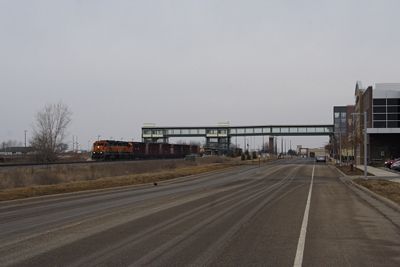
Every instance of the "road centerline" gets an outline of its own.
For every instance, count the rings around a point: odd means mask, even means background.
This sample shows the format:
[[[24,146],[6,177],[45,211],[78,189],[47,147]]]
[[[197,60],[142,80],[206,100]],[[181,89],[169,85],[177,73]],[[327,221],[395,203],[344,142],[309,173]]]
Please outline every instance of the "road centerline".
[[[310,185],[307,201],[304,214],[298,242],[295,259],[294,262],[294,267],[298,267],[302,266],[303,257],[304,253],[305,241],[307,230],[308,221],[310,206],[312,192],[314,176],[315,167],[315,163],[313,166]]]

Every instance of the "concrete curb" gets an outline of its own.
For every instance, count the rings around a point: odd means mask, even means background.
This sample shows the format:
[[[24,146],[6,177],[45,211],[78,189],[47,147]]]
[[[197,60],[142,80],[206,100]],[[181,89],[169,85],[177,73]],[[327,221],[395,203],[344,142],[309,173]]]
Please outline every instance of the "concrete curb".
[[[369,189],[354,182],[351,177],[345,174],[339,169],[335,167],[343,176],[344,179],[340,179],[341,181],[347,185],[351,185],[369,195],[375,199],[381,202],[390,208],[400,213],[400,205],[396,203],[391,200],[384,197],[370,190]]]

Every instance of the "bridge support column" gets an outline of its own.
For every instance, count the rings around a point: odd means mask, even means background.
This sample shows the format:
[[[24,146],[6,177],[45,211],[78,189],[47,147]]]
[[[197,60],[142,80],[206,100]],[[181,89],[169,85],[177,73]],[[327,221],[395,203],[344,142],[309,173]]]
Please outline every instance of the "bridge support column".
[[[271,154],[275,154],[275,150],[274,137],[269,137],[269,153]]]
[[[227,154],[230,148],[231,137],[230,136],[228,137],[206,137],[206,141],[205,148],[208,152],[212,153],[223,154]]]

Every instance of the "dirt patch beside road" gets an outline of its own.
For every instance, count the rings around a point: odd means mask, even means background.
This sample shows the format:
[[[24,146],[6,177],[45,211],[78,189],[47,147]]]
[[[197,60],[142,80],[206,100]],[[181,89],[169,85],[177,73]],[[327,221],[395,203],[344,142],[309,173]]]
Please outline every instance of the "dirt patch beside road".
[[[363,186],[376,193],[399,204],[400,204],[400,183],[390,181],[386,180],[378,180],[370,179],[366,180],[364,179],[358,178],[353,180],[353,181],[362,186]]]

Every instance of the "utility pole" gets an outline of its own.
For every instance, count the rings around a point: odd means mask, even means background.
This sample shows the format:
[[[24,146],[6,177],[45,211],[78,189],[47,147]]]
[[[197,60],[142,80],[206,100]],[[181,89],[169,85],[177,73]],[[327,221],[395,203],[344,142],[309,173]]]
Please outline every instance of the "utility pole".
[[[367,179],[367,113],[365,110],[364,115],[364,178]]]
[[[285,148],[284,152],[285,156],[287,152],[286,139],[284,141],[284,148]]]
[[[264,138],[264,134],[262,137],[262,153],[265,153],[265,149]]]
[[[364,138],[364,179],[367,179],[367,137],[368,139],[367,132],[367,112],[365,111],[362,113],[352,113],[353,117],[355,115],[359,115],[359,116],[363,115],[364,117],[364,136],[363,140]]]
[[[341,136],[342,138],[341,125],[339,128],[339,164],[341,167],[342,163],[342,145]]]
[[[24,145],[26,150],[27,145],[27,130],[24,130],[24,134],[25,140],[24,144],[26,145]]]

